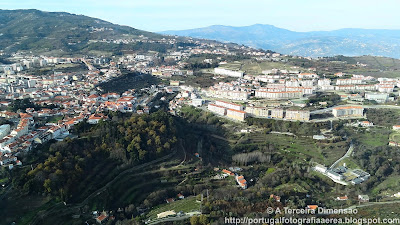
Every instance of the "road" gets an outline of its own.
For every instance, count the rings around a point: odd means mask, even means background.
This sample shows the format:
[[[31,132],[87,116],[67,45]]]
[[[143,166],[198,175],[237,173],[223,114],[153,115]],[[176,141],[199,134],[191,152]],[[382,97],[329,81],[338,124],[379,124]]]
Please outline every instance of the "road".
[[[364,108],[370,108],[393,109],[400,109],[400,106],[392,105],[338,105],[340,106],[335,106],[323,109],[311,111],[310,114],[319,114],[326,113],[332,111],[332,109],[337,107],[354,106],[362,106]]]
[[[1,201],[5,198],[12,188],[12,184],[9,184],[6,188],[6,189],[2,195],[0,195],[0,201]]]
[[[397,201],[383,202],[372,202],[366,203],[359,205],[354,205],[347,208],[348,209],[353,209],[366,207],[371,206],[378,205],[393,204],[400,203],[400,200],[395,200]]]
[[[353,144],[350,144],[350,146],[348,150],[345,154],[344,156],[343,156],[334,163],[331,165],[329,169],[334,169],[332,168],[336,167],[337,164],[344,159],[350,157],[354,150],[354,148]]]

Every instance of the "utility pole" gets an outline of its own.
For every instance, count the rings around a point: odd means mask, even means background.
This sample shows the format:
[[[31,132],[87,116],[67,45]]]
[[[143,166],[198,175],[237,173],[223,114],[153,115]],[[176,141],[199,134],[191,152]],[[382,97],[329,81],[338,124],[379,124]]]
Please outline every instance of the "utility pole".
[[[202,214],[202,208],[203,198],[203,194],[201,194],[201,198],[200,211]]]

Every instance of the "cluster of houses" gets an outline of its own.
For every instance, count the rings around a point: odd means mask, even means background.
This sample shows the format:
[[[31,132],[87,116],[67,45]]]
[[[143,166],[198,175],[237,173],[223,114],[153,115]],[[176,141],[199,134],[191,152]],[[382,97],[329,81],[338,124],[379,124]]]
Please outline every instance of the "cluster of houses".
[[[238,175],[237,173],[233,173],[232,171],[225,169],[223,169],[222,172],[223,175],[226,176],[234,176],[237,183],[242,189],[247,189],[247,181],[244,177],[243,175]]]
[[[14,165],[22,165],[22,163],[17,157],[22,153],[28,152],[37,144],[42,144],[47,142],[52,139],[61,140],[69,135],[69,130],[76,124],[86,119],[90,123],[94,124],[101,120],[106,120],[107,118],[104,114],[80,115],[73,117],[68,117],[55,123],[46,123],[45,125],[35,128],[35,121],[33,116],[27,113],[20,113],[19,122],[15,129],[11,130],[9,125],[4,125],[0,127],[1,136],[0,143],[0,165],[7,166],[12,169]]]
[[[213,70],[215,74],[239,78],[238,80],[227,83],[220,83],[213,86],[208,89],[209,95],[217,97],[239,100],[245,100],[252,96],[259,98],[273,100],[289,99],[300,98],[314,93],[317,91],[334,91],[339,92],[343,91],[350,92],[368,92],[364,99],[371,100],[375,100],[379,102],[391,100],[388,94],[393,92],[395,87],[400,86],[400,80],[396,79],[382,78],[376,79],[370,76],[354,75],[350,78],[333,80],[326,78],[320,78],[316,73],[301,73],[297,70],[293,71],[279,71],[279,74],[260,75],[256,76],[252,75],[246,75],[241,71],[232,70],[222,67],[218,67]]]

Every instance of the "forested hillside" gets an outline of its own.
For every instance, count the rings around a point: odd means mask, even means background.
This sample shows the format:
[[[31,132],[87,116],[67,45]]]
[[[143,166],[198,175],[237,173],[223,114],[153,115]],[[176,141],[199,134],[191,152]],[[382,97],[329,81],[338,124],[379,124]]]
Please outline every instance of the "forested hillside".
[[[114,116],[113,121],[101,122],[86,133],[84,129],[89,129],[87,125],[79,125],[80,132],[82,137],[75,139],[69,139],[37,150],[45,153],[44,161],[39,163],[31,169],[19,170],[20,176],[15,176],[14,184],[20,187],[23,192],[30,193],[45,193],[60,197],[63,201],[67,201],[72,196],[83,190],[81,186],[76,184],[84,183],[85,178],[93,176],[91,182],[92,184],[104,181],[104,177],[97,177],[96,174],[107,169],[110,173],[117,165],[133,165],[140,164],[172,152],[177,140],[172,117],[163,112],[158,112],[150,115],[134,116],[125,119]],[[114,165],[111,169],[109,165]]]

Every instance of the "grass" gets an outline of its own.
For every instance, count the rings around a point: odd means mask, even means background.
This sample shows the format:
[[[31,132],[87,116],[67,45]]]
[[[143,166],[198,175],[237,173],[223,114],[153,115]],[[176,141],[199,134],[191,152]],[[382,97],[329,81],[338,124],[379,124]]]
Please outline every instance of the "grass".
[[[295,137],[286,135],[276,134],[266,134],[259,132],[257,133],[250,133],[246,139],[248,139],[242,142],[247,144],[242,144],[240,145],[250,147],[255,145],[256,146],[264,145],[266,142],[274,145],[279,151],[287,156],[291,156],[295,158],[306,160],[312,159],[317,162],[321,163],[325,163],[325,158],[322,154],[321,150],[317,146],[315,141],[309,138],[305,137]]]
[[[396,193],[400,191],[400,176],[398,175],[393,175],[395,176],[390,176],[387,178],[381,183],[372,189],[371,192],[373,195],[384,194],[392,194]]]
[[[291,65],[286,64],[278,62],[256,62],[249,60],[243,60],[241,61],[237,61],[221,65],[221,67],[233,70],[240,70],[245,72],[249,74],[256,75],[262,74],[262,71],[266,70],[277,69],[284,69],[288,70],[291,69]]]
[[[337,166],[341,166],[344,165],[345,162],[347,168],[356,169],[360,169],[360,165],[359,167],[358,165],[353,159],[349,158],[346,158],[341,161],[340,162]]]
[[[45,210],[49,208],[56,203],[48,197],[36,196],[22,196],[18,191],[13,191],[8,194],[11,198],[5,198],[0,204],[0,216],[3,220],[0,220],[0,224],[11,224],[14,220],[18,224],[28,224],[36,214],[40,211]]]
[[[268,168],[266,172],[266,174],[270,174],[276,171],[276,169],[274,168]]]
[[[49,118],[48,118],[47,122],[50,123],[57,123],[58,121],[63,119],[63,116],[53,116]]]
[[[375,147],[387,145],[388,141],[388,136],[383,132],[383,128],[373,128],[369,131],[371,132],[361,132],[354,134],[354,137],[360,141],[362,143],[369,146]]]
[[[7,183],[9,179],[10,178],[4,177],[6,178],[1,178],[0,180],[0,184],[5,183]]]
[[[147,215],[148,218],[153,219],[157,218],[157,214],[161,213],[166,211],[173,210],[177,213],[181,211],[185,212],[186,213],[200,209],[200,204],[201,203],[196,201],[196,197],[192,196],[186,198],[181,200],[177,200],[171,203],[162,204],[157,207],[152,209]]]
[[[282,184],[277,187],[276,186],[276,190],[285,190],[298,192],[302,193],[306,193],[309,191],[307,190],[299,184],[295,183],[288,183],[286,184]]]
[[[395,142],[400,143],[400,133],[398,132],[393,132],[390,136],[389,140],[390,138],[390,140]]]
[[[358,210],[357,216],[356,214],[355,217],[362,218],[378,218],[376,217],[385,218],[394,218],[398,219],[400,214],[400,204],[398,203],[395,203],[391,204],[376,205],[360,208]],[[397,223],[392,223],[395,224],[399,224]]]
[[[339,142],[333,143],[318,143],[318,145],[321,149],[323,156],[324,154],[325,160],[326,165],[330,165],[334,163],[334,162],[345,154],[349,147],[347,142],[343,141]]]

